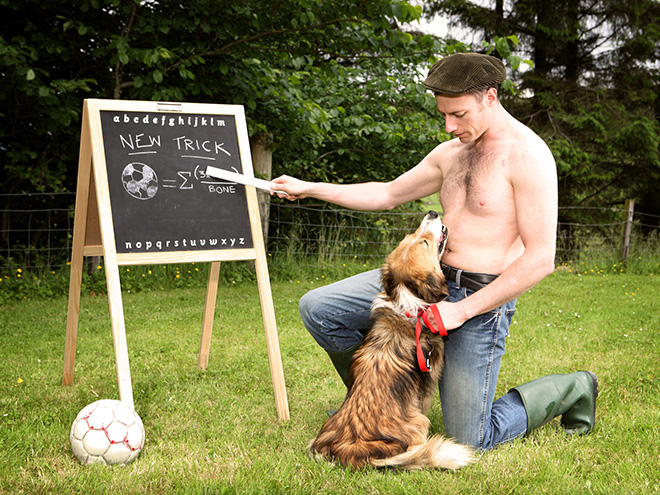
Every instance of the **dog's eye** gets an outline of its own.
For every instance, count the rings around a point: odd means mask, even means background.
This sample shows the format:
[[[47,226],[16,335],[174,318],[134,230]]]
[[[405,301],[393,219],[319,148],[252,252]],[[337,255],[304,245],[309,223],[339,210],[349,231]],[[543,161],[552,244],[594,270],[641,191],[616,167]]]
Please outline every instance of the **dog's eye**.
[[[423,244],[427,246],[425,247],[429,247],[429,243],[426,239],[422,239],[420,242],[420,244]]]

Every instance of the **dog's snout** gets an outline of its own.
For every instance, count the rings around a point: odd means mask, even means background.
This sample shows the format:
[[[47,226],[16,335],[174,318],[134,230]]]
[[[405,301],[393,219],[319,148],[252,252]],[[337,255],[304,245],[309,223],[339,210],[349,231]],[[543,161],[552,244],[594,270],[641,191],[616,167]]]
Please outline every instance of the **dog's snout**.
[[[433,210],[431,210],[427,213],[427,217],[430,219],[435,219],[439,216],[437,212]]]

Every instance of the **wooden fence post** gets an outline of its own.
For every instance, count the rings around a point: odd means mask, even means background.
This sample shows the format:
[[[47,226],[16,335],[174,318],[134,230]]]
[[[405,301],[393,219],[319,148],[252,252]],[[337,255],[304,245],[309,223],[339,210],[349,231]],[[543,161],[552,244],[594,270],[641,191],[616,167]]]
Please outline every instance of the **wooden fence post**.
[[[627,257],[629,253],[630,241],[630,237],[632,228],[634,209],[635,199],[628,199],[626,202],[626,220],[624,226],[624,230],[622,252],[622,263],[625,262]]]
[[[251,144],[251,152],[255,176],[269,181],[272,177],[272,150],[271,146],[273,140],[272,135],[264,133],[260,133],[253,137]],[[266,191],[258,190],[257,194],[262,227],[263,231],[264,242],[267,246],[267,241],[269,224],[270,202],[270,193]]]

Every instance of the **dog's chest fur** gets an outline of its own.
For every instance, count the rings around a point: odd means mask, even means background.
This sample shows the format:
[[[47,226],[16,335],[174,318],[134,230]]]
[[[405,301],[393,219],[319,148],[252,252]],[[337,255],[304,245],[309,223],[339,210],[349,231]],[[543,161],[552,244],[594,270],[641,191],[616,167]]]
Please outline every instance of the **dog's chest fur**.
[[[365,344],[356,352],[355,359],[365,360],[366,364],[370,360],[376,360],[384,356],[389,356],[400,372],[405,372],[406,376],[415,377],[416,385],[424,388],[428,386],[434,387],[441,374],[443,365],[444,341],[442,337],[423,328],[420,338],[420,343],[425,356],[429,358],[431,366],[431,373],[422,372],[419,368],[416,355],[416,340],[415,336],[416,312],[411,318],[401,313],[399,308],[387,302],[382,304],[375,305],[371,312],[372,326],[370,331],[365,338]]]

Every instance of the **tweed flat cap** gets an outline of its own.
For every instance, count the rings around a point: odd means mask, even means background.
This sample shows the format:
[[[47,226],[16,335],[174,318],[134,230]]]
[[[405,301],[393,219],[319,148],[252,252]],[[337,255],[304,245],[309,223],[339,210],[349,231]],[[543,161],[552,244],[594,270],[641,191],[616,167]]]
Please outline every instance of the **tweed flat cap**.
[[[500,84],[506,79],[506,70],[502,61],[492,56],[474,53],[455,53],[438,61],[432,66],[424,83],[425,88],[439,94],[456,95],[467,93],[481,87],[485,87]]]

